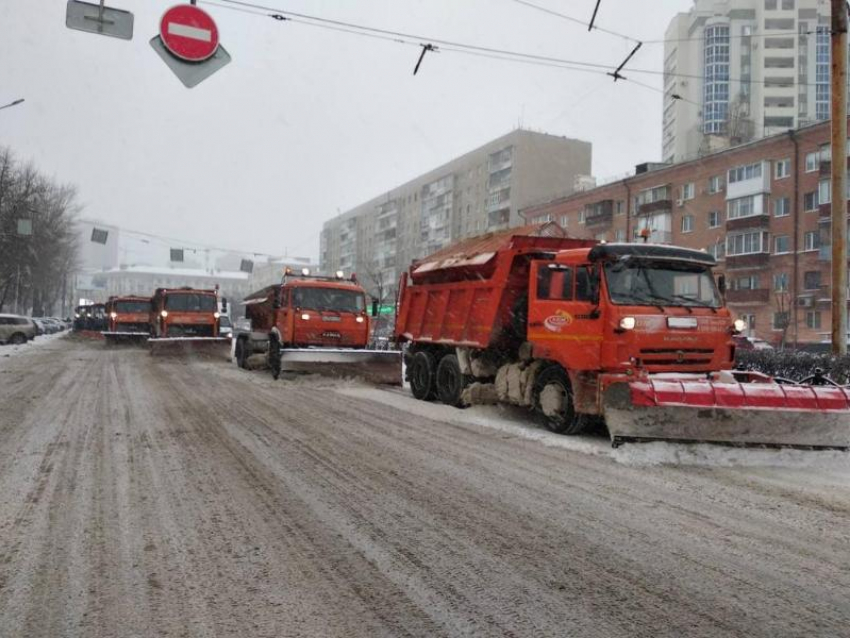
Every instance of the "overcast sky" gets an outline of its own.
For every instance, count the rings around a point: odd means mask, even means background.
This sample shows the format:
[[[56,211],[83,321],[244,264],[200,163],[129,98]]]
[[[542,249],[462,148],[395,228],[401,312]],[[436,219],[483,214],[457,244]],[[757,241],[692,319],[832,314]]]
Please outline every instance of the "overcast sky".
[[[270,19],[202,4],[215,19],[233,63],[193,89],[185,89],[148,44],[171,0],[108,0],[107,5],[135,13],[135,39],[126,41],[66,29],[64,0],[0,0],[0,105],[23,96],[25,104],[0,111],[0,142],[57,179],[78,185],[86,216],[142,231],[247,251],[317,257],[319,232],[323,221],[522,124],[526,128],[587,140],[593,143],[593,173],[600,177],[625,173],[635,164],[660,157],[661,93],[599,74],[532,66],[445,51],[427,56],[417,77],[411,74],[419,52],[415,47]],[[257,4],[434,38],[617,66],[633,45],[629,41],[576,25],[509,0],[257,0]],[[691,0],[602,0],[596,24],[646,41],[662,38],[671,16],[690,7]],[[596,0],[529,0],[539,5],[588,20]],[[646,44],[629,66],[660,71],[663,63],[663,45]],[[661,76],[623,72],[660,90]]]

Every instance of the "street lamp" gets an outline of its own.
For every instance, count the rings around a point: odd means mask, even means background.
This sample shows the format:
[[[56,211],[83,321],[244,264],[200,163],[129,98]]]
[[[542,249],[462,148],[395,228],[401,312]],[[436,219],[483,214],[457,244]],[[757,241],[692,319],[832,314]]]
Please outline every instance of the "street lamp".
[[[0,105],[0,110],[12,107],[20,104],[24,102],[26,100],[22,98],[15,100],[8,104],[1,106]]]

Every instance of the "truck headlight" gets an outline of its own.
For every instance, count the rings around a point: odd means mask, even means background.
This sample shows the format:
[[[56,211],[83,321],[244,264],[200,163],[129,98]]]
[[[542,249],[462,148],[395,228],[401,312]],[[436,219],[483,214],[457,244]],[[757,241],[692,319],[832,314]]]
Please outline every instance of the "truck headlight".
[[[169,313],[165,310],[162,310],[160,314],[162,318],[167,318],[168,314]]]
[[[733,329],[736,333],[740,333],[746,330],[747,326],[746,322],[742,319],[738,319],[734,320],[733,325]]]
[[[111,311],[110,316],[112,319],[116,319],[118,315],[117,314],[116,312],[112,312]]]
[[[301,314],[301,319],[304,320],[308,320],[310,319],[310,315],[306,313],[302,313],[304,314]]]
[[[362,316],[357,316],[355,320],[356,320],[357,323],[363,323],[364,321],[364,317]]]
[[[220,313],[218,312],[214,312],[214,318],[216,319],[220,318]]]
[[[633,330],[636,325],[636,321],[635,317],[628,316],[621,318],[619,324],[619,328],[623,330]]]

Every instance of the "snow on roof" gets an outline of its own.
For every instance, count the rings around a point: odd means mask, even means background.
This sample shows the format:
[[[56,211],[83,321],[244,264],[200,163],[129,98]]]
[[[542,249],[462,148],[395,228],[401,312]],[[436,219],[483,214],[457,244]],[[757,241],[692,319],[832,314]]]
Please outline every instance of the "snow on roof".
[[[127,266],[129,267],[109,270],[102,273],[104,275],[121,275],[130,274],[185,277],[197,277],[213,279],[223,279],[248,280],[250,276],[249,273],[237,271],[215,271],[211,272],[202,269],[180,268],[168,268],[145,266]]]

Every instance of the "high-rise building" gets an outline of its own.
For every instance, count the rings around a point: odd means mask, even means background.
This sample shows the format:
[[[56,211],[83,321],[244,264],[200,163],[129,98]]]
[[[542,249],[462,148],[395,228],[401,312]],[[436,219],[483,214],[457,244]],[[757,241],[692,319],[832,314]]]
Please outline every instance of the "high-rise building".
[[[695,0],[690,12],[677,14],[669,24],[665,37],[662,157],[665,162],[683,161],[715,150],[828,119],[830,95],[829,64],[830,3],[826,0]]]
[[[344,271],[357,273],[372,295],[381,298],[391,295],[400,274],[414,259],[424,256],[462,238],[522,224],[517,211],[533,203],[568,193],[585,185],[591,170],[591,143],[583,141],[518,129],[401,185],[326,222],[320,237],[320,265],[324,272]]]

